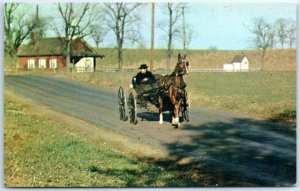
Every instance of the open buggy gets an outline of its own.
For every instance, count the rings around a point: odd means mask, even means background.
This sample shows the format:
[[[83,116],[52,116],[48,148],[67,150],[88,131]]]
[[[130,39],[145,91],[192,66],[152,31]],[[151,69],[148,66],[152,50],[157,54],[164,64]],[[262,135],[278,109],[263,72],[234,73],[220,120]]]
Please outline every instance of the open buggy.
[[[189,116],[190,106],[188,98],[188,94],[186,90],[186,85],[183,81],[183,73],[178,75],[175,73],[176,69],[174,71],[171,75],[163,76],[158,74],[154,75],[154,80],[150,80],[147,78],[143,79],[140,84],[136,84],[136,76],[133,77],[131,87],[134,91],[130,90],[128,98],[127,98],[125,93],[123,87],[120,87],[118,91],[118,100],[119,108],[120,120],[125,121],[129,120],[131,124],[137,124],[137,112],[142,108],[148,109],[147,104],[155,105],[154,106],[159,109],[160,117],[160,123],[163,123],[162,114],[163,111],[169,111],[172,118],[172,124],[178,127],[179,125],[179,115],[181,115],[181,121],[189,121]],[[178,66],[180,62],[178,62],[176,67]],[[181,79],[182,82],[178,84]]]

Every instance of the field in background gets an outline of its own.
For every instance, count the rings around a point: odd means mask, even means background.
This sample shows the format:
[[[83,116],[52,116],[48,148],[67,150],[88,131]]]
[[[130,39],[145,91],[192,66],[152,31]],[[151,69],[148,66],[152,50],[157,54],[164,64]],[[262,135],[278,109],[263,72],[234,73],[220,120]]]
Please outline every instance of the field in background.
[[[186,52],[190,65],[190,69],[223,69],[223,64],[231,62],[235,55],[240,55],[243,51],[245,55],[247,55],[250,61],[250,69],[256,69],[260,68],[261,60],[261,51],[257,50],[239,50],[235,51],[219,50],[189,50]],[[274,50],[268,50],[266,54],[265,63],[265,67],[267,71],[296,71],[296,49],[276,49]],[[137,69],[140,64],[143,63],[150,65],[151,55],[151,51],[147,49],[124,49],[124,68]],[[105,55],[105,58],[101,59],[97,59],[97,66],[99,69],[106,68],[117,68],[118,66],[117,53],[116,49],[104,48],[97,48],[97,52]],[[157,50],[157,49],[153,51],[154,69],[158,69],[165,68],[166,64],[166,50]],[[184,53],[179,50],[174,50],[172,63],[171,68],[174,68],[175,66],[178,53]]]
[[[245,73],[191,73],[186,79],[188,86],[188,90],[191,96],[193,102],[206,107],[211,107],[218,109],[260,118],[269,119],[273,121],[277,121],[295,123],[296,117],[296,72],[247,72]]]
[[[266,72],[245,72],[239,73],[213,72],[191,73],[186,79],[191,101],[200,105],[246,115],[256,117],[295,124],[296,116],[296,49],[268,50],[266,56]],[[91,73],[72,73],[64,70],[58,71],[43,71],[39,70],[31,71],[19,71],[19,74],[26,73],[49,75],[91,83],[103,87],[107,87],[116,90],[122,85],[129,92],[129,85],[133,76],[138,72],[137,68],[142,63],[146,63],[149,65],[151,57],[151,51],[144,49],[128,49],[124,50],[124,68],[133,70],[120,73],[112,71],[110,72],[101,72],[101,70],[112,69],[118,68],[117,61],[117,51],[113,49],[97,49],[98,53],[105,54],[105,58],[101,60],[97,59],[97,72]],[[235,55],[241,54],[241,51],[201,50],[188,50],[187,54],[190,64],[190,69],[222,69],[224,63],[230,62]],[[243,52],[248,56],[250,63],[250,69],[259,68],[261,58],[259,50],[247,50]],[[166,50],[154,50],[154,68],[159,69],[164,68],[166,63]],[[171,68],[175,68],[176,56],[180,51],[174,50],[173,58]],[[5,67],[9,67],[10,60],[5,57]]]
[[[259,69],[261,62],[261,50],[234,50],[236,51],[228,50],[189,50],[185,52],[190,63],[190,69],[218,70],[223,69],[223,64],[231,62],[235,55],[239,55],[243,52],[249,58],[250,62],[249,69]],[[162,69],[166,67],[167,57],[166,50],[160,49],[155,49],[152,54],[149,49],[124,49],[123,55],[124,61],[124,69],[132,69],[136,70],[140,64],[144,63],[150,65],[151,56],[153,60],[154,69],[157,70]],[[268,50],[266,54],[265,61],[265,71],[296,71],[296,49],[275,49],[273,50]],[[102,59],[98,58],[96,60],[97,66],[97,70],[117,69],[118,67],[117,50],[112,48],[94,48],[99,54],[103,54],[106,56]],[[14,66],[12,65],[11,61],[8,57],[4,57],[4,69],[8,71],[9,70],[14,70]],[[178,53],[185,54],[180,50],[174,50],[170,68],[174,69],[176,62]]]

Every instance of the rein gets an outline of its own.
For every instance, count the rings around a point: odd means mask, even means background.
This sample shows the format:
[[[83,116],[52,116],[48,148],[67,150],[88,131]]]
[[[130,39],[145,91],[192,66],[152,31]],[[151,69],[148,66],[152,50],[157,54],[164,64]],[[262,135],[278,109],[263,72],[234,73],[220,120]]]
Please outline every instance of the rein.
[[[168,90],[170,86],[172,86],[178,89],[183,89],[187,86],[186,85],[185,83],[180,83],[179,85],[174,82],[175,81],[170,79],[171,83],[169,83],[168,85],[163,82],[164,83],[160,85],[165,88],[162,89],[167,90]]]
[[[171,74],[167,76],[167,79],[163,80],[161,85],[162,89],[167,90],[172,86],[179,90],[185,89],[186,85],[183,80],[183,75],[188,74],[188,61],[186,60],[178,60],[177,64],[174,70]],[[176,79],[179,75],[180,76],[182,77],[181,81],[179,85],[176,83]],[[173,76],[175,76],[175,79],[170,78]],[[183,63],[184,67],[182,68],[181,64],[182,65]],[[181,83],[182,82],[184,83]]]
[[[184,89],[186,86],[186,84],[182,84],[178,85],[175,83],[171,83],[169,87],[172,86],[173,86],[178,89]]]

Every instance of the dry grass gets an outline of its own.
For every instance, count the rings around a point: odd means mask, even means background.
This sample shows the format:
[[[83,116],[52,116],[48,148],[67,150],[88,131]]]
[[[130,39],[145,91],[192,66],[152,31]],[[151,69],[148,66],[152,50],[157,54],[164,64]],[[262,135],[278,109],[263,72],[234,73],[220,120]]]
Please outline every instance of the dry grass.
[[[186,53],[191,66],[191,69],[195,68],[199,69],[222,69],[224,63],[230,63],[235,56],[241,54],[243,52],[241,50],[234,51],[220,50],[188,50]],[[141,63],[145,63],[150,65],[151,56],[153,56],[154,65],[154,69],[165,68],[166,64],[166,50],[154,50],[152,55],[150,50],[140,49],[125,49],[124,52],[124,68],[132,68],[136,69]],[[265,66],[267,71],[296,71],[296,49],[276,49],[274,50],[268,50],[266,55]],[[97,60],[99,68],[118,68],[117,52],[113,49],[107,49],[97,49],[98,52],[107,56],[102,60]],[[260,67],[261,59],[261,51],[257,50],[245,50],[244,52],[248,57],[251,63],[250,68],[254,69]],[[172,64],[174,65],[176,62],[177,54],[183,52],[179,50],[174,50]],[[171,66],[172,69],[175,66]]]

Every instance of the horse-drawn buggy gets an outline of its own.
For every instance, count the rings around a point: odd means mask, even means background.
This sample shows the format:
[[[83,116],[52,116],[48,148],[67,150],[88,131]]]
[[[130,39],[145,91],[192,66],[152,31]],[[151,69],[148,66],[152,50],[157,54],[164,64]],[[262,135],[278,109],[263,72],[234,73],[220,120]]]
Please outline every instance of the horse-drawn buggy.
[[[188,94],[186,90],[186,85],[183,79],[183,75],[188,75],[188,67],[189,63],[186,59],[186,56],[182,57],[179,53],[177,64],[172,74],[168,75],[162,75],[156,74],[151,78],[147,77],[138,82],[138,76],[133,76],[131,87],[134,91],[130,91],[128,98],[126,96],[123,88],[120,86],[118,93],[118,102],[119,106],[120,120],[125,121],[129,120],[131,124],[137,124],[137,118],[138,110],[142,108],[148,109],[147,104],[155,105],[154,106],[159,109],[159,123],[162,124],[163,122],[163,111],[169,111],[172,118],[172,124],[176,127],[180,126],[180,121],[189,121],[189,114],[190,106],[188,98]],[[181,120],[179,119],[181,114]]]

